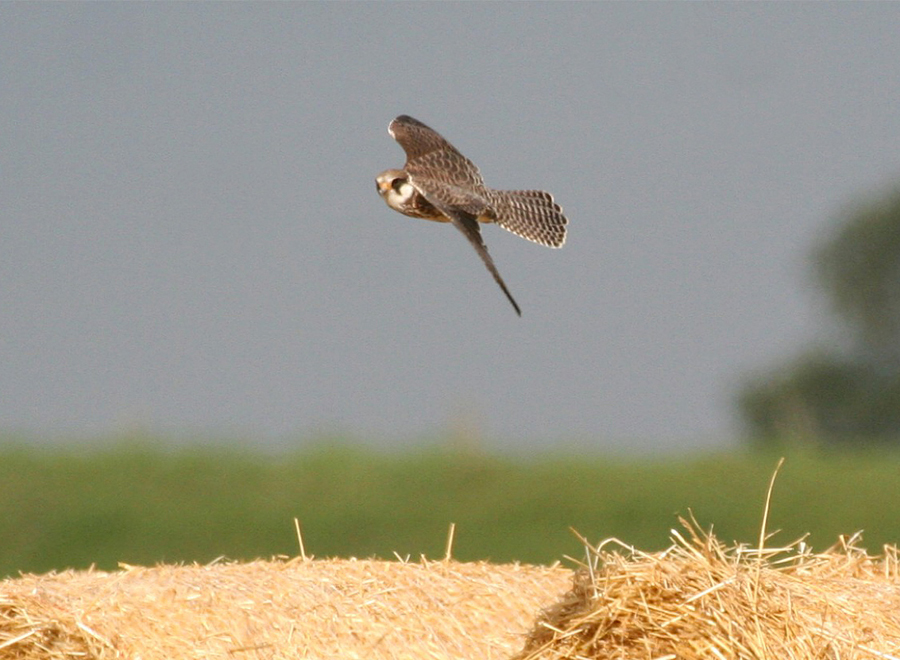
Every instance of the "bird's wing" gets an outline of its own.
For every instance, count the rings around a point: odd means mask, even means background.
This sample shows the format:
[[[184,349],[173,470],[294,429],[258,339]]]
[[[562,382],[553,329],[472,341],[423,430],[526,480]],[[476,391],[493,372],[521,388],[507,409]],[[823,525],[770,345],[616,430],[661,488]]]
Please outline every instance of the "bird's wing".
[[[489,253],[481,235],[479,224],[470,214],[455,213],[449,216],[453,225],[457,227],[466,237],[479,255],[496,282],[500,287],[519,316],[521,316],[521,310],[505,284]]]
[[[438,133],[423,123],[407,115],[399,115],[389,125],[388,130],[391,136],[399,143],[406,153],[410,160],[431,152],[440,150],[457,151],[451,144]]]
[[[410,175],[421,174],[431,176],[439,172],[443,180],[457,184],[480,187],[484,186],[482,177],[476,165],[469,160],[437,132],[412,117],[401,115],[393,120],[389,126],[389,133],[399,143],[406,153],[407,162],[404,168]]]
[[[457,207],[445,204],[440,197],[429,195],[423,192],[427,200],[446,216],[448,217],[452,224],[464,234],[481,258],[485,265],[512,305],[518,315],[521,316],[521,311],[517,303],[509,291],[497,269],[483,241],[478,222],[476,216]]]
[[[475,189],[470,186],[460,185],[430,176],[407,173],[409,182],[424,197],[449,218],[451,218],[451,211],[457,211],[477,218],[484,215],[494,218],[495,214],[486,196],[479,189]]]

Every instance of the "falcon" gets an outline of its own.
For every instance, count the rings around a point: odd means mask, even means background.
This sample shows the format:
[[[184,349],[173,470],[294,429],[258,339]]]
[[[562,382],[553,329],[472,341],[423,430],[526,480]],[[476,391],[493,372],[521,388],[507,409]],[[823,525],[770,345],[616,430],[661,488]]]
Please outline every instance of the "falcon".
[[[400,115],[389,124],[388,132],[406,152],[407,160],[403,169],[389,169],[376,176],[376,188],[389,207],[408,216],[453,224],[468,239],[520,317],[521,311],[498,271],[482,238],[479,223],[494,223],[516,235],[547,247],[560,248],[565,243],[568,220],[550,193],[539,190],[495,190],[486,186],[478,168],[438,133],[421,122],[407,115]]]

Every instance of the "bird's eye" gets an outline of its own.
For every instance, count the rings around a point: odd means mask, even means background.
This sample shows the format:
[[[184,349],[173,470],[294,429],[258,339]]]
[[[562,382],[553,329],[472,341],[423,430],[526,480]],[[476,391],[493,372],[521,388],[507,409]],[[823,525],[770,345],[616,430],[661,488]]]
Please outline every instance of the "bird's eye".
[[[394,191],[400,192],[400,188],[405,182],[405,180],[401,178],[396,178],[392,180],[391,185]]]

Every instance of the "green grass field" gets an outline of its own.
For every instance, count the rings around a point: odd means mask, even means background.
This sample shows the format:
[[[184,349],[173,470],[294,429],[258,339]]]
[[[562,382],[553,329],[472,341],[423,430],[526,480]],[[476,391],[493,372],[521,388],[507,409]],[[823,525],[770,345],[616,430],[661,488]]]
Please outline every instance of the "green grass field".
[[[73,567],[115,568],[118,562],[141,564],[255,558],[299,554],[293,519],[300,519],[307,553],[318,556],[443,557],[449,523],[457,525],[454,558],[550,563],[567,555],[582,556],[582,547],[568,528],[573,527],[594,542],[613,536],[647,551],[665,547],[678,515],[691,511],[703,527],[713,526],[719,538],[754,543],[758,534],[768,482],[778,457],[774,454],[736,453],[658,460],[614,459],[593,455],[554,455],[525,459],[469,455],[432,449],[404,454],[382,453],[339,445],[274,456],[223,449],[154,449],[148,443],[93,450],[33,449],[0,444],[0,576]],[[842,535],[864,530],[864,546],[877,553],[883,543],[900,543],[900,453],[840,454],[790,453],[775,486],[769,529],[782,531],[770,543],[786,543],[808,532],[814,548],[824,549]]]

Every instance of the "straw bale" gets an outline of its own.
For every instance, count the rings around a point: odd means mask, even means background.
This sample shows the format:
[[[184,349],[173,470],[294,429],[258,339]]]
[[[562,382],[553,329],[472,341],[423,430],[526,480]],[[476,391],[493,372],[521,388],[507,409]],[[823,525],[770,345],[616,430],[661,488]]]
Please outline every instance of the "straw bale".
[[[413,563],[366,560],[297,560],[184,566],[127,567],[115,572],[86,571],[22,576],[0,582],[0,660],[101,659],[170,660],[200,658],[256,659],[331,658],[377,660],[381,658],[507,658],[522,645],[525,633],[540,608],[557,599],[568,588],[572,572],[561,568],[445,561]]]
[[[694,524],[685,523],[688,538],[673,530],[673,545],[659,553],[641,553],[613,539],[588,550],[591,558],[574,576],[572,589],[538,618],[523,649],[513,660],[583,660],[606,659],[703,660],[743,659],[816,660],[900,659],[900,564],[896,547],[885,547],[883,555],[871,556],[854,544],[858,539],[844,540],[824,553],[815,554],[801,541],[782,548],[726,547],[711,534],[701,533]]]

